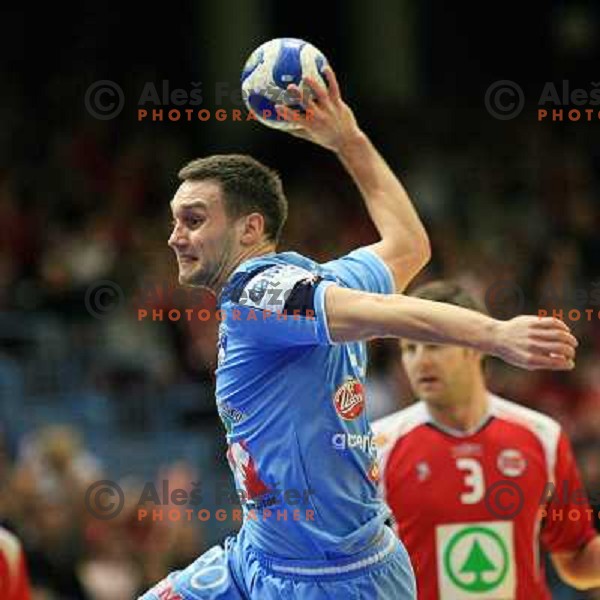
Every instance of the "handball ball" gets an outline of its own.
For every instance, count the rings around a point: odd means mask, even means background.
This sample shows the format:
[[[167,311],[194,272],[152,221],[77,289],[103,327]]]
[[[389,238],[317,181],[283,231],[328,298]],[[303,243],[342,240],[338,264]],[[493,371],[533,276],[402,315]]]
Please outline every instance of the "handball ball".
[[[286,107],[304,115],[304,110],[298,95],[287,91],[288,84],[296,84],[301,90],[303,100],[312,95],[310,88],[302,85],[303,77],[310,76],[326,88],[327,83],[322,71],[329,64],[323,54],[315,47],[304,40],[293,38],[278,38],[264,43],[253,52],[246,62],[241,75],[242,96],[248,109],[254,112],[258,120],[269,127],[286,130],[295,129],[301,125],[297,122],[283,120],[279,111]]]

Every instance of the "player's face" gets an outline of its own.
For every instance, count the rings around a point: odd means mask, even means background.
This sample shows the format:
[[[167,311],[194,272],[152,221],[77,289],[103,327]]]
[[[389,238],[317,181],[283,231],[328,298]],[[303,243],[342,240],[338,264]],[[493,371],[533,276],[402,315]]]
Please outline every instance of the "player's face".
[[[184,181],[180,186],[171,203],[173,219],[173,229],[168,243],[176,255],[179,268],[179,281],[182,285],[211,287],[224,276],[226,268],[230,264],[236,249],[235,229],[230,222],[226,213],[220,184],[212,179],[202,181]]]
[[[456,346],[429,344],[425,344],[408,340],[401,340],[401,347],[403,364],[414,392],[419,398],[440,406],[448,405],[468,399],[473,388],[474,379],[480,368],[480,355],[475,351]]]

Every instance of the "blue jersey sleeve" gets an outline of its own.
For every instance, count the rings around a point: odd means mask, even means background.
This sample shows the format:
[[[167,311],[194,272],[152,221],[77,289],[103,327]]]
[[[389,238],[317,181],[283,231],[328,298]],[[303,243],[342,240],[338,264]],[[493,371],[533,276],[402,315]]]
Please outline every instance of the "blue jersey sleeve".
[[[335,285],[335,281],[330,281],[304,268],[288,263],[264,267],[255,273],[248,273],[229,294],[224,307],[229,329],[234,328],[240,338],[258,342],[265,347],[278,348],[294,346],[321,345],[328,345],[332,343],[328,331],[324,300],[325,289],[330,285]]]
[[[373,293],[392,294],[396,290],[392,274],[389,268],[377,254],[366,248],[360,248],[338,259],[324,263],[321,267],[328,278],[332,276],[344,287]]]

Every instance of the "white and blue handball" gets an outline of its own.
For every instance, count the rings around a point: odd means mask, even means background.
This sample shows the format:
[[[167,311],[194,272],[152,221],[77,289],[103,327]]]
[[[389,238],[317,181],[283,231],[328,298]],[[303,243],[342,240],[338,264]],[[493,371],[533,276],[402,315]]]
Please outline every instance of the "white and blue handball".
[[[241,75],[242,95],[247,108],[253,112],[258,120],[269,127],[285,130],[292,130],[300,127],[300,118],[305,114],[305,106],[307,98],[313,95],[308,85],[302,82],[307,75],[326,88],[327,83],[323,72],[328,63],[324,55],[313,45],[303,40],[294,38],[277,38],[264,43],[253,52],[246,62]],[[300,94],[286,90],[290,84],[295,84],[300,90]]]

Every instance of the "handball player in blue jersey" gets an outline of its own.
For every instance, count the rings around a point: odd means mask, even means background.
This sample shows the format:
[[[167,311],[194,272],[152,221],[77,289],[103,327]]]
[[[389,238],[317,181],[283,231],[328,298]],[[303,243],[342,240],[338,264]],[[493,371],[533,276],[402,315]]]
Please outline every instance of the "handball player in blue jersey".
[[[182,570],[173,573],[142,597],[146,600],[206,599],[307,600],[364,598],[371,600],[415,599],[415,583],[408,555],[387,524],[390,513],[377,491],[378,472],[371,430],[366,417],[364,387],[366,364],[365,341],[377,337],[404,337],[425,342],[459,344],[489,353],[523,368],[572,369],[576,343],[565,324],[557,320],[523,316],[503,322],[459,307],[405,296],[400,294],[430,258],[428,237],[403,187],[357,124],[350,108],[342,100],[334,73],[327,68],[328,90],[308,79],[317,97],[309,102],[314,117],[294,133],[335,152],[356,184],[380,236],[380,241],[323,264],[294,252],[278,252],[277,243],[288,211],[279,176],[256,160],[244,155],[220,155],[194,160],[180,170],[181,184],[172,201],[173,229],[169,242],[178,259],[180,284],[208,288],[217,295],[220,314],[216,403],[227,434],[228,458],[245,513],[241,530]]]

